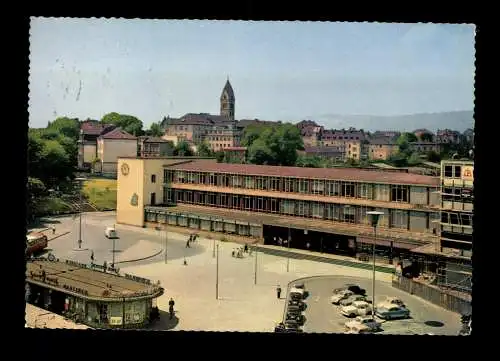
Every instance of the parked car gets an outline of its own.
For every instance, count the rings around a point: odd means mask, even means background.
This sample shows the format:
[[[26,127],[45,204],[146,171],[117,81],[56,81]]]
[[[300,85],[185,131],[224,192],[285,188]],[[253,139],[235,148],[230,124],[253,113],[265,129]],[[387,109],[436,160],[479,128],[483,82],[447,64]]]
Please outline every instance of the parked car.
[[[288,310],[293,311],[297,310],[301,311],[305,310],[305,303],[299,300],[290,300],[288,303]]]
[[[378,307],[375,311],[376,316],[386,320],[394,319],[409,318],[410,316],[410,311],[405,307],[401,307],[396,305],[392,305],[392,306],[387,305],[382,307]]]
[[[373,332],[372,329],[362,324],[351,324],[353,325],[345,326],[345,330],[344,334],[364,334]]]
[[[304,292],[305,292],[304,288],[302,288],[292,287],[289,292],[290,293],[290,297],[294,300],[302,300],[304,297]]]
[[[345,316],[349,317],[364,316],[371,315],[372,313],[372,307],[368,302],[362,301],[354,301],[352,304],[340,307],[340,313],[341,313]]]
[[[360,316],[364,316],[371,315],[372,313],[372,307],[369,303],[362,301],[354,301],[352,304],[344,306],[340,308],[340,312],[345,316],[353,318],[353,317]]]
[[[346,290],[343,291],[338,293],[336,293],[332,296],[331,297],[331,302],[338,305],[340,302],[341,301],[348,298],[353,295],[353,292]]]
[[[377,307],[387,308],[387,306],[397,305],[398,306],[402,307],[406,307],[406,306],[402,300],[400,298],[396,297],[387,297],[386,299],[378,304]]]
[[[357,301],[362,301],[367,302],[366,297],[362,295],[358,295],[354,294],[345,299],[343,299],[338,303],[342,306],[348,306]]]
[[[381,330],[381,324],[374,319],[373,317],[369,317],[357,316],[354,320],[348,321],[345,324],[346,327],[352,327],[358,325],[362,325],[370,329],[372,332]]]
[[[366,290],[363,289],[357,285],[353,284],[345,284],[344,287],[338,288],[333,290],[333,293],[336,294],[342,293],[346,291],[349,291],[353,293],[354,294],[366,295]]]

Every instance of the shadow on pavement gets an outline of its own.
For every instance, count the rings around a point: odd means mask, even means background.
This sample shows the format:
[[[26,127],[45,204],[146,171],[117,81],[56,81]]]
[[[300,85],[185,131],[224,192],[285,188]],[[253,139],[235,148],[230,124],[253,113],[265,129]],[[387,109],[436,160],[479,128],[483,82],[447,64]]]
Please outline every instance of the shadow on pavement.
[[[427,326],[434,327],[443,327],[444,325],[444,323],[440,321],[432,320],[428,320],[423,323]]]
[[[174,329],[179,323],[179,319],[175,314],[171,320],[170,317],[169,313],[161,310],[159,311],[160,317],[159,321],[158,319],[148,327],[146,328],[149,330],[170,330]]]

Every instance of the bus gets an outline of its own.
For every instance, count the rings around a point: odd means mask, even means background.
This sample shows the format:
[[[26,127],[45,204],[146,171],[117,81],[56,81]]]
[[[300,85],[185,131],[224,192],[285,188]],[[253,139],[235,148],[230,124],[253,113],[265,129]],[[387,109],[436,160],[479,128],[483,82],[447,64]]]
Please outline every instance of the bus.
[[[46,235],[42,233],[31,233],[26,236],[26,255],[29,256],[33,255],[42,251],[47,248],[48,244],[48,239]]]

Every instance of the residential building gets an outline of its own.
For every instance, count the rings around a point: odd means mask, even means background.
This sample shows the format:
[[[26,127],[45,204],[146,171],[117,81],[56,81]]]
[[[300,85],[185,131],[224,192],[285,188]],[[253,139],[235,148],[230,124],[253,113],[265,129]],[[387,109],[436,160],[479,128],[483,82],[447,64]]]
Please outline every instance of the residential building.
[[[254,238],[266,244],[275,244],[280,239],[291,239],[290,247],[303,248],[310,242],[311,249],[325,252],[353,254],[371,248],[372,243],[376,243],[378,251],[400,254],[420,245],[436,242],[439,212],[439,178],[411,174],[349,168],[338,169],[267,166],[217,163],[211,160],[174,161],[138,158],[134,159],[120,158],[118,166],[127,170],[118,176],[117,222],[140,226],[154,226],[161,223],[176,227],[186,227],[206,231],[237,234]],[[378,210],[383,212],[375,240],[367,211]]]
[[[138,156],[143,157],[157,157],[172,156],[175,144],[171,141],[166,140],[162,138],[149,136],[138,136]]]
[[[103,173],[116,174],[117,170],[117,162],[119,157],[133,157],[137,156],[138,146],[138,142],[137,138],[120,128],[116,128],[100,136],[97,140],[97,150],[99,162],[96,170]]]
[[[387,160],[393,155],[397,154],[399,150],[399,147],[394,140],[390,137],[380,137],[378,138],[373,138],[369,140],[368,149],[368,159],[373,160]]]
[[[443,144],[456,144],[459,142],[460,138],[460,132],[448,129],[441,129],[437,131],[436,136],[436,142]]]
[[[422,136],[427,135],[432,141],[434,138],[434,134],[430,130],[423,128],[422,129],[418,129],[413,131],[413,133],[417,138],[419,141],[422,140]]]
[[[96,120],[86,120],[81,123],[80,128],[80,137],[78,143],[78,169],[90,169],[97,159],[98,159],[97,142],[98,137],[116,128],[115,125],[103,124]]]
[[[357,130],[353,128],[337,130],[323,130],[320,135],[320,142],[321,146],[328,147],[332,146],[335,147],[341,147],[345,149],[344,159],[350,159],[359,160],[363,158],[365,153],[364,143],[366,136],[363,130]]]
[[[235,147],[239,147],[240,145],[242,134],[242,130],[236,126],[232,124],[228,125],[223,125],[219,126],[215,125],[207,129],[204,135],[204,140],[210,147],[214,151],[219,151],[223,150],[227,148]]]
[[[307,156],[316,156],[329,159],[336,161],[345,161],[345,154],[346,150],[344,144],[339,146],[333,146],[325,147],[327,146],[317,147],[304,147],[304,151],[299,151],[303,154]]]
[[[424,153],[431,151],[435,152],[439,154],[442,150],[442,145],[441,143],[433,142],[417,141],[419,142],[414,142],[408,143],[409,147],[409,149],[415,152],[419,152]]]
[[[397,131],[385,130],[387,131],[376,131],[370,135],[374,138],[386,137],[393,138],[398,138],[401,134],[401,132]]]
[[[235,119],[235,98],[233,89],[228,79],[223,89],[220,99],[220,115],[214,115],[206,113],[189,113],[177,119],[168,117],[163,119],[162,126],[165,130],[165,134],[164,139],[170,139],[185,140],[197,144],[205,141],[209,144],[213,151],[217,151],[229,147],[239,146],[241,139],[243,129]]]

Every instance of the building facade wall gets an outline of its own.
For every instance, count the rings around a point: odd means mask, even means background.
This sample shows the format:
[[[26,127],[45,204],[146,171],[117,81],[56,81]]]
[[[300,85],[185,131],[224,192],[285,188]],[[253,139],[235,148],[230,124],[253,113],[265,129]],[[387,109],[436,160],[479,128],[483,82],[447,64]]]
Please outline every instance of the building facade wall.
[[[83,149],[83,159],[84,163],[91,163],[98,157],[97,148],[97,143],[89,144],[85,144],[84,142]]]
[[[386,160],[397,153],[399,149],[397,145],[375,144],[371,144],[369,145],[368,146],[368,158],[371,160]]]
[[[470,256],[472,251],[473,215],[473,210],[474,194],[473,190],[474,178],[474,163],[471,161],[441,161],[441,216],[440,223],[441,247],[442,251],[448,251],[457,252],[463,256]]]
[[[145,177],[144,164],[145,161],[141,159],[134,159],[120,158],[118,161],[117,188],[117,223],[132,225],[142,227],[144,224],[144,182]]]

